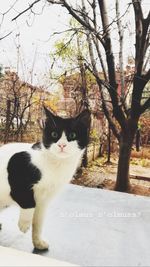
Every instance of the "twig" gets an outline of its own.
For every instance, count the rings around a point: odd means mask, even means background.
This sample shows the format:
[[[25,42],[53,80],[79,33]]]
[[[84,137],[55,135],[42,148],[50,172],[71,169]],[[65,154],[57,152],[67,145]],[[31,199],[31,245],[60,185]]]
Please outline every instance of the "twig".
[[[32,9],[32,7],[36,4],[42,0],[37,0],[35,1],[31,4],[30,4],[28,8],[27,8],[21,12],[16,16],[12,19],[12,21],[16,20],[18,18],[23,14],[27,12],[28,10]]]
[[[2,37],[0,37],[0,41],[9,36],[12,32],[12,31]]]

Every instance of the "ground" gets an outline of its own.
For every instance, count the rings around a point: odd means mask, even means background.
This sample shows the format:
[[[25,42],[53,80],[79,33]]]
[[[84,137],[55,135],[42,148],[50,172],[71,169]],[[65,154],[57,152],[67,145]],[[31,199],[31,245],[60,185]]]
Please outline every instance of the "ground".
[[[72,182],[74,184],[83,185],[89,187],[100,188],[105,189],[114,190],[116,178],[117,166],[117,159],[116,157],[112,157],[111,162],[110,164],[106,163],[106,157],[101,157],[103,158],[99,158],[91,163],[90,163],[86,169],[82,167],[82,175],[80,171],[77,176]],[[130,180],[131,186],[128,192],[133,194],[146,196],[150,196],[150,159],[140,158],[134,158],[134,156],[131,160],[130,169]]]

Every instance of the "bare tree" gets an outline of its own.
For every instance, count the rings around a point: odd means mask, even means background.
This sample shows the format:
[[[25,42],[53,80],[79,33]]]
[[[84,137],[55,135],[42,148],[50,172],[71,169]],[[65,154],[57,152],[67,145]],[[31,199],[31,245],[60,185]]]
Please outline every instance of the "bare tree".
[[[125,191],[129,188],[129,169],[130,159],[133,142],[138,125],[139,118],[150,106],[150,97],[148,97],[144,103],[141,103],[142,95],[144,89],[150,78],[150,69],[145,69],[146,55],[149,46],[150,34],[149,25],[150,27],[150,11],[146,18],[143,13],[142,2],[141,0],[132,0],[132,2],[127,8],[122,16],[120,16],[118,6],[116,7],[117,15],[116,19],[112,20],[110,24],[109,20],[108,11],[105,0],[87,0],[85,6],[84,1],[81,1],[81,5],[74,6],[68,0],[46,0],[50,4],[56,4],[66,8],[70,15],[76,19],[80,23],[87,33],[87,38],[89,46],[89,53],[91,53],[91,64],[86,64],[86,66],[93,74],[95,76],[100,89],[102,101],[103,109],[113,133],[119,141],[119,155],[116,190]],[[122,81],[122,91],[121,98],[118,92],[118,87],[116,75],[115,62],[112,46],[111,28],[116,23],[118,23],[119,34],[121,43],[120,44],[120,66],[122,66],[123,62],[121,63],[123,57],[121,54],[122,49],[121,46],[123,42],[121,30],[121,17],[125,15],[129,7],[132,6],[134,11],[135,25],[135,65],[132,82],[133,87],[131,94],[131,104],[126,109],[126,97],[123,96],[124,92],[123,91],[124,85]],[[107,68],[105,71],[105,80],[100,78],[97,66],[96,65],[98,57],[99,63],[102,64],[101,55],[98,51],[104,51],[106,60]],[[107,88],[109,99],[107,98],[105,92]],[[94,15],[98,13],[97,19]],[[20,13],[14,20],[22,14]],[[95,50],[97,51],[97,55],[95,55]],[[32,3],[35,4],[36,1]],[[123,75],[121,79],[123,80]]]
[[[4,88],[4,93],[1,100],[1,104],[2,106],[1,110],[1,114],[4,118],[5,116],[4,130],[3,139],[4,143],[8,143],[9,139],[13,137],[15,141],[21,140],[23,132],[25,131],[27,127],[31,117],[30,111],[30,107],[34,104],[33,97],[36,90],[36,87],[33,86],[25,82],[20,81],[20,80],[17,74],[13,72],[8,72],[7,75],[5,74],[2,79],[1,84],[1,88]]]

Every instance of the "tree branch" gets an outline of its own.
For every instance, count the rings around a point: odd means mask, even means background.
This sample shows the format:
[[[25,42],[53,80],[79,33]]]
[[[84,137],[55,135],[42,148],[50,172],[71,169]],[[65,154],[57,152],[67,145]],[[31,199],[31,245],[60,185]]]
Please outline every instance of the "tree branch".
[[[114,56],[113,54],[111,40],[109,27],[108,26],[109,24],[105,0],[98,0],[101,16],[104,34],[104,41],[105,45],[104,45],[106,56],[107,63],[108,69],[108,73],[110,86],[109,91],[108,89],[112,101],[113,111],[114,116],[121,126],[121,128],[125,130],[126,128],[126,119],[123,111],[118,101],[117,90],[118,86],[116,82],[115,64],[114,60]]]
[[[150,11],[146,19],[144,19],[141,4],[141,0],[132,0],[133,5],[134,9],[135,19],[136,35],[135,54],[135,68],[137,75],[141,75],[143,67],[144,59],[149,43],[150,37],[150,33],[149,35],[148,30],[150,23]]]
[[[140,76],[134,75],[133,84],[132,100],[131,107],[131,116],[134,117],[139,117],[140,115],[141,106],[140,105],[141,100],[143,91],[145,86],[148,82],[150,79],[150,68],[145,75]]]
[[[145,112],[149,107],[150,109],[150,96],[141,107],[140,112],[141,114]]]
[[[104,81],[99,78],[97,70],[95,71],[97,72],[93,72],[93,71],[89,66],[85,64],[86,68],[95,76],[97,83],[98,84],[101,96],[103,111],[104,109],[104,113],[107,119],[112,130],[114,135],[118,140],[119,142],[120,136],[120,135],[112,119],[106,104],[107,99],[106,101],[104,98],[103,92],[102,85],[108,89],[109,87],[109,85]]]
[[[2,37],[0,37],[0,41],[12,34],[12,31]]]
[[[68,4],[66,0],[60,0],[59,2],[57,1],[58,2],[51,0],[46,0],[50,3],[55,4],[60,4],[65,7],[68,11],[70,15],[72,15],[84,28],[85,26],[85,29],[89,30],[95,34],[98,39],[102,44],[104,47],[104,42],[102,38],[101,37],[98,32],[95,32],[95,30],[91,25],[90,23],[85,22],[84,18],[83,20],[83,14],[81,18],[78,14],[77,16],[77,14],[71,5]],[[86,17],[86,14],[85,15]]]
[[[17,19],[22,15],[31,9],[32,9],[32,7],[36,4],[42,0],[37,0],[35,1],[31,4],[27,7],[29,8],[27,8],[21,12],[16,16],[11,20],[13,21]]]
[[[123,29],[122,24],[120,18],[119,2],[120,1],[116,0],[116,10],[117,24],[118,28],[119,40],[119,46],[120,44],[119,53],[119,63],[120,73],[121,89],[121,97],[123,100],[124,96],[124,74],[123,59],[123,34],[124,36],[123,31]]]
[[[150,79],[150,68],[144,76],[143,74],[143,78],[145,81],[144,87],[146,84]]]
[[[143,91],[146,84],[150,78],[150,69],[146,74],[142,74],[144,67],[143,67],[145,55],[149,44],[150,35],[148,31],[148,30],[150,23],[150,12],[148,15],[146,19],[144,19],[141,4],[141,0],[132,0],[133,5],[134,9],[135,19],[136,34],[135,55],[135,74],[133,80],[132,102],[131,105],[131,117],[134,118],[139,118],[140,114],[141,105],[140,104],[142,96]]]
[[[104,62],[103,61],[103,60],[100,49],[98,40],[97,39],[94,35],[92,35],[92,39],[96,49],[98,55],[98,59],[99,58],[103,73],[104,73],[104,77],[106,81],[108,81],[107,74]],[[97,30],[97,21],[96,6],[96,0],[93,0],[92,6],[93,12],[93,22],[95,30],[96,32]]]
[[[114,123],[111,117],[108,109],[106,105],[105,98],[104,100],[103,92],[100,86],[99,89],[101,94],[102,104],[102,106],[103,110],[106,117],[109,123],[109,125],[114,135],[117,139],[119,142],[120,138],[120,135],[115,124]]]

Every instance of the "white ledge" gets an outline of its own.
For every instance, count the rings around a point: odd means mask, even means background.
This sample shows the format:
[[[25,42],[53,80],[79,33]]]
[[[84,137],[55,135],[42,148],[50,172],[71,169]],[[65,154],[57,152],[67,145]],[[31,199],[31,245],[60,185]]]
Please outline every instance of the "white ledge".
[[[0,246],[0,266],[78,266],[73,264],[62,261],[57,260],[55,259],[42,256],[29,253],[25,252],[10,248],[8,248]]]

